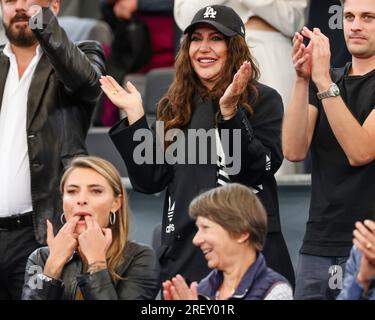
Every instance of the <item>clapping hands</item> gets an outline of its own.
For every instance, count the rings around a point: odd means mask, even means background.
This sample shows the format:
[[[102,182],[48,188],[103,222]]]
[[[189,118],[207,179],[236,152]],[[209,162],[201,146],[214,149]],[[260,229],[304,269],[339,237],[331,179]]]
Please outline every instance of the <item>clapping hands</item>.
[[[353,233],[354,237],[353,242],[356,247],[361,251],[362,255],[360,265],[360,269],[358,273],[357,279],[366,286],[368,285],[375,276],[375,222],[369,220],[365,220],[364,223],[358,222],[355,224],[356,228]]]
[[[177,275],[177,276],[168,281],[163,282],[163,294],[165,300],[198,300],[197,287],[198,286],[196,282],[193,282],[189,287],[184,279],[181,275]]]
[[[326,90],[332,81],[329,74],[330,66],[330,59],[331,55],[329,39],[321,32],[319,28],[314,28],[312,32],[308,27],[304,27],[301,33],[296,33],[293,39],[293,46],[292,57],[294,66],[298,77],[308,80],[311,77],[314,82],[318,87],[319,91]],[[308,38],[310,41],[307,47],[303,44],[304,37]]]
[[[221,113],[223,117],[227,117],[233,115],[234,115],[236,106],[237,106],[240,97],[246,89],[251,76],[252,69],[249,61],[245,61],[235,75],[234,75],[232,83],[229,85],[224,94],[221,98],[219,102],[220,108]]]

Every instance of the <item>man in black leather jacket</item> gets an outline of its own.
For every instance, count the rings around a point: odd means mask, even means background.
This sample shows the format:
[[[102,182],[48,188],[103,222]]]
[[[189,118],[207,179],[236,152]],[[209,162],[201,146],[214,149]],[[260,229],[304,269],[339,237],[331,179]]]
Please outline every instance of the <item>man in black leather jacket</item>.
[[[56,227],[61,225],[60,218],[62,211],[59,183],[63,169],[69,160],[78,155],[86,154],[85,138],[90,125],[92,113],[101,91],[98,80],[104,69],[104,57],[100,45],[95,42],[84,42],[77,44],[70,42],[64,31],[59,25],[55,16],[59,9],[59,0],[15,1],[0,0],[3,13],[3,21],[9,41],[6,45],[0,48],[0,267],[0,299],[20,299],[28,255],[45,242],[47,217]],[[28,11],[30,3],[42,6],[42,10]],[[28,23],[30,15],[34,21],[34,27],[30,28]]]

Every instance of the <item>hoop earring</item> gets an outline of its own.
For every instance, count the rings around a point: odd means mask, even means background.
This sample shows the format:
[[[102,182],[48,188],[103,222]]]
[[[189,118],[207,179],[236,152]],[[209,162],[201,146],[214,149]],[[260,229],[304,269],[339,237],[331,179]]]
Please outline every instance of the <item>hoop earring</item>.
[[[109,221],[110,225],[114,225],[116,221],[116,213],[114,212],[110,212]]]
[[[63,211],[60,217],[60,220],[63,225],[67,222],[66,221],[65,216]]]

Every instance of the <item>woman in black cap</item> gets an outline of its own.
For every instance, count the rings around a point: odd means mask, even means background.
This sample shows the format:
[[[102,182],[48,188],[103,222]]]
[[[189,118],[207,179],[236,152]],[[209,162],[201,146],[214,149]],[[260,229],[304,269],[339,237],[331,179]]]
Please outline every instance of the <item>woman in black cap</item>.
[[[225,6],[213,5],[199,10],[186,30],[175,64],[176,77],[166,94],[157,105],[157,122],[149,129],[143,109],[141,96],[134,86],[128,82],[125,90],[110,77],[102,77],[101,82],[103,90],[115,105],[127,113],[127,117],[111,129],[110,135],[126,164],[131,182],[135,190],[145,193],[155,193],[166,189],[162,230],[162,244],[157,253],[161,267],[161,282],[180,274],[188,281],[200,280],[209,273],[203,253],[192,245],[196,228],[188,213],[188,208],[192,199],[205,190],[232,182],[240,183],[249,187],[259,197],[268,212],[268,231],[264,253],[268,266],[279,272],[294,285],[294,274],[288,251],[281,232],[276,183],[274,175],[283,160],[280,137],[283,108],[281,97],[275,90],[257,82],[259,72],[252,58],[245,40],[245,28],[240,18],[233,9]],[[198,136],[205,139],[191,139]]]

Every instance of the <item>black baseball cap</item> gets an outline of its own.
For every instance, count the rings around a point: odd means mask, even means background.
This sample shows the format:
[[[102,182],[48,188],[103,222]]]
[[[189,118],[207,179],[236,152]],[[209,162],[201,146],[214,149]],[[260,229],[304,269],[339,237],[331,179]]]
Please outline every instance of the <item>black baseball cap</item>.
[[[245,37],[245,28],[243,23],[241,19],[237,13],[231,8],[226,6],[220,5],[210,5],[212,6],[207,6],[199,10],[195,15],[189,26],[184,30],[184,34],[193,32],[197,24],[201,23],[205,23],[209,24],[213,26],[220,32],[226,36],[231,37],[237,34],[242,35],[240,36]]]

